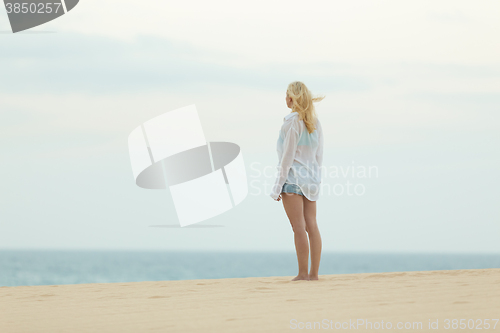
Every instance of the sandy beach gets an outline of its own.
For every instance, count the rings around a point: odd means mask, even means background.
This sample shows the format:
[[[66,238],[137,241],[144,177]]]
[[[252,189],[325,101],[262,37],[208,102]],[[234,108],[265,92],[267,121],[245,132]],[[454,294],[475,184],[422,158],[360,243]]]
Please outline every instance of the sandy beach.
[[[476,332],[481,327],[481,331],[500,331],[500,269],[461,270],[322,275],[319,281],[290,281],[291,277],[236,278],[228,279],[171,281],[38,286],[0,287],[0,333],[18,332],[267,332],[314,331],[344,331],[351,330],[371,332],[390,328],[407,332],[448,331]]]

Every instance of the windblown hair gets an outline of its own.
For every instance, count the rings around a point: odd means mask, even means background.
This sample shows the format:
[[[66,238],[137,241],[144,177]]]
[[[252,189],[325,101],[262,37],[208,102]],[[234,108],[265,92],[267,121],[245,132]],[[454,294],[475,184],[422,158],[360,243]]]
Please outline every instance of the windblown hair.
[[[318,102],[324,99],[326,96],[312,97],[311,93],[304,83],[296,81],[289,84],[287,90],[288,95],[292,100],[292,112],[297,112],[299,115],[299,119],[304,121],[306,127],[309,133],[312,133],[316,128],[316,122],[317,116],[315,111],[314,102]]]

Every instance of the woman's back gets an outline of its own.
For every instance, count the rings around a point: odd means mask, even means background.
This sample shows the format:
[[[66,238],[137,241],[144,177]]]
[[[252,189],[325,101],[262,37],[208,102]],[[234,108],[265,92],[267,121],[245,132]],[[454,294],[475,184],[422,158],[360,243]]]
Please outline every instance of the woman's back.
[[[281,173],[286,172],[285,168],[289,167],[288,174],[283,174],[284,182],[298,185],[309,200],[314,201],[318,199],[319,193],[319,185],[321,181],[322,143],[322,129],[318,118],[316,121],[316,128],[313,132],[309,133],[303,120],[300,120],[297,112],[291,112],[289,115],[285,116],[278,141],[277,149],[279,160],[279,167]]]

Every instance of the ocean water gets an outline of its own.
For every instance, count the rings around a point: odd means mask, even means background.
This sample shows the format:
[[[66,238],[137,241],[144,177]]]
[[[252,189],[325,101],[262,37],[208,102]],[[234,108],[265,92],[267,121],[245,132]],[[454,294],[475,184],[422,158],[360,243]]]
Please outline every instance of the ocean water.
[[[0,250],[0,286],[17,286],[98,283],[152,281],[253,277],[284,276],[294,276],[298,272],[295,252],[226,252],[124,251],[76,251],[48,250]],[[336,274],[436,270],[500,268],[500,255],[464,254],[406,254],[384,253],[341,253],[323,252],[320,267],[320,274]]]

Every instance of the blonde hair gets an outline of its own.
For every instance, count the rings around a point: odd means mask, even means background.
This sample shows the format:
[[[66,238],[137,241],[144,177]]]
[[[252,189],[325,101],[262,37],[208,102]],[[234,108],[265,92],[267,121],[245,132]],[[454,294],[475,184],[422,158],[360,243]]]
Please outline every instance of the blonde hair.
[[[326,96],[312,97],[311,93],[304,83],[298,81],[294,81],[288,85],[287,92],[288,96],[292,98],[292,112],[297,112],[299,115],[299,119],[304,121],[306,127],[309,133],[312,133],[316,128],[316,120],[317,116],[315,111],[314,102],[318,102],[324,99]]]

